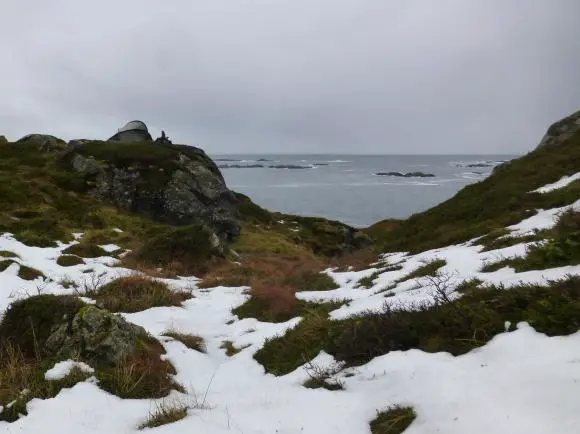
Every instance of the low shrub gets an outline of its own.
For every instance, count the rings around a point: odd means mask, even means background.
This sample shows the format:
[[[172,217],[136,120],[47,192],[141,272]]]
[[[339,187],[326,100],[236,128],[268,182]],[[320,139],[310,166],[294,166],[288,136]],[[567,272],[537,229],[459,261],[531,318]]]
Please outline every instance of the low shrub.
[[[84,263],[83,259],[77,256],[73,255],[62,255],[57,258],[57,264],[60,266],[66,267],[79,265]]]
[[[322,350],[334,355],[337,360],[346,362],[350,366],[364,364],[376,357],[395,351],[404,351],[415,348],[428,352],[448,352],[454,355],[461,355],[485,344],[496,335],[506,331],[506,321],[511,322],[510,330],[514,329],[516,324],[523,321],[527,322],[538,331],[549,336],[573,334],[580,329],[580,277],[570,276],[544,286],[523,284],[506,290],[502,287],[487,287],[481,290],[468,290],[458,299],[447,302],[440,296],[436,305],[416,304],[395,309],[386,303],[380,312],[364,313],[348,319],[332,321],[323,316],[306,317],[299,325],[282,336],[267,341],[263,348],[256,353],[255,359],[264,365],[267,371],[277,375],[286,374],[313,358]]]
[[[22,265],[21,264],[18,273],[18,275],[21,279],[30,281],[39,278],[39,277],[44,279],[46,276],[40,271],[30,267]]]
[[[79,242],[81,243],[74,244],[67,248],[62,251],[63,254],[68,255],[74,255],[78,257],[85,258],[93,258],[106,256],[110,256],[110,254],[98,245],[84,242]]]

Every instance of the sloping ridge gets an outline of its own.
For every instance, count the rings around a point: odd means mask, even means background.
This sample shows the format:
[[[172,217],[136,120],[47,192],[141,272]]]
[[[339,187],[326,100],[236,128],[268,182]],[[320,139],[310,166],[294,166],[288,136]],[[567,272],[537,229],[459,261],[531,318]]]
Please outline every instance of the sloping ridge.
[[[536,209],[546,209],[564,206],[573,203],[580,195],[580,182],[573,182],[567,188],[543,194],[530,192],[544,185],[556,182],[563,177],[572,175],[580,171],[580,129],[572,133],[567,128],[559,140],[556,135],[551,135],[553,142],[558,142],[557,146],[542,146],[518,159],[510,161],[496,167],[491,176],[480,182],[467,186],[450,199],[424,212],[416,214],[401,222],[379,222],[366,231],[377,238],[383,251],[404,251],[417,252],[467,241],[476,237],[496,232],[498,236],[505,233],[505,227],[516,223],[536,213]],[[565,125],[569,123],[566,117],[553,125]],[[553,133],[559,129],[551,126],[548,131]],[[576,113],[568,118],[576,118]],[[389,229],[380,229],[386,225]]]

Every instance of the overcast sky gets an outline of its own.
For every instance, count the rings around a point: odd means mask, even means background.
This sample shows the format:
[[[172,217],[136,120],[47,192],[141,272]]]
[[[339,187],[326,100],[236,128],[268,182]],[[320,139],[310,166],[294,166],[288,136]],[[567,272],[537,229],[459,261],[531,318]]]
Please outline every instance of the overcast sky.
[[[137,118],[147,123],[155,137],[164,129],[175,142],[201,146],[209,153],[475,153],[522,153],[534,148],[551,122],[580,108],[580,1],[574,0],[128,0],[86,2],[77,0],[0,0],[0,133],[12,140],[31,132],[51,133],[63,138],[107,138],[126,122]]]

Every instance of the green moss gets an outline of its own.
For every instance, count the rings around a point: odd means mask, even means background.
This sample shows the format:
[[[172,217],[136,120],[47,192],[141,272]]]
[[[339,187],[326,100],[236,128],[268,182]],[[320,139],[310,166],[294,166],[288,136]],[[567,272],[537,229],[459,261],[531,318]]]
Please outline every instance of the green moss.
[[[75,314],[81,309],[84,304],[81,300],[72,296],[38,295],[12,303],[0,323],[0,346],[10,343],[19,347],[26,358],[32,358],[43,355],[44,344],[55,326],[61,324],[65,317],[71,321]]]
[[[104,286],[98,289],[95,293],[90,295],[95,297],[98,305],[103,307],[108,310],[116,312],[139,312],[153,307],[166,306],[179,306],[186,299],[192,297],[188,293],[172,291],[165,283],[149,278],[138,276],[130,276],[116,279]]]
[[[77,265],[84,264],[84,260],[81,258],[77,256],[73,255],[60,255],[57,260],[57,264],[64,267],[74,266]]]
[[[268,224],[272,223],[274,219],[272,213],[261,207],[257,205],[247,196],[240,193],[235,193],[240,214],[241,217],[244,222]]]
[[[9,251],[0,251],[0,257],[9,258],[19,258],[19,254],[18,256],[16,253]]]
[[[416,418],[416,414],[413,408],[400,406],[396,405],[377,413],[377,417],[370,423],[371,434],[402,434],[412,423]]]
[[[79,242],[81,243],[74,244],[62,251],[63,254],[68,255],[72,255],[83,258],[93,258],[105,256],[110,256],[110,253],[109,253],[99,246],[94,244],[83,242]]]
[[[197,225],[192,225],[176,228],[164,228],[156,231],[155,235],[151,236],[133,256],[137,259],[152,267],[161,267],[178,263],[185,269],[194,274],[204,271],[209,261],[220,253],[213,247],[211,239],[211,233],[205,227]]]
[[[19,270],[18,275],[19,277],[25,280],[34,280],[40,277],[45,278],[46,276],[40,271],[30,267],[22,265],[21,264]]]
[[[9,259],[7,260],[1,260],[0,263],[0,272],[2,272],[6,270],[11,264],[17,263],[16,261]]]

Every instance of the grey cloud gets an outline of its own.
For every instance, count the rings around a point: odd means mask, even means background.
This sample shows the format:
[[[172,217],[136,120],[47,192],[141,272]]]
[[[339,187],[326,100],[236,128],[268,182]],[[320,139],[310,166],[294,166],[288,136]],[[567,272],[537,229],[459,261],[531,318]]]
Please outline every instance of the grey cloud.
[[[245,0],[103,1],[91,4],[69,0],[45,1],[3,0],[2,13],[5,19],[0,29],[0,70],[0,133],[15,138],[35,131],[55,134],[65,138],[106,137],[126,121],[136,118],[146,121],[155,134],[163,128],[175,141],[204,147],[210,152],[460,153],[520,153],[533,148],[550,122],[580,108],[580,88],[576,83],[580,68],[580,27],[576,26],[580,5],[576,0],[479,0],[401,1],[387,0]]]

